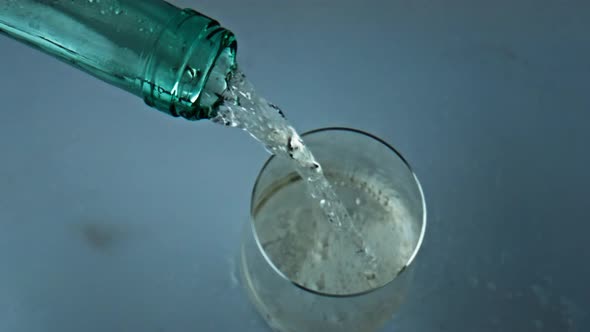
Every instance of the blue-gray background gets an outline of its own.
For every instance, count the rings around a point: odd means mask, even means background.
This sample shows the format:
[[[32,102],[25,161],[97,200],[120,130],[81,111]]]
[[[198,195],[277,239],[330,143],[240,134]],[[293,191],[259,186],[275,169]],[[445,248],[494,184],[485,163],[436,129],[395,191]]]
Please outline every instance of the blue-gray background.
[[[174,2],[212,15],[237,34],[240,45],[239,62],[261,93],[281,106],[300,131],[329,126],[348,126],[374,133],[396,146],[411,162],[423,184],[429,204],[429,229],[419,258],[413,295],[386,331],[590,331],[590,265],[588,204],[590,180],[587,144],[590,140],[590,4],[586,1],[340,1],[205,0]],[[247,222],[250,190],[267,153],[244,133],[204,122],[196,123],[170,118],[147,108],[142,101],[5,37],[0,37],[0,330],[8,332],[133,331],[153,332],[200,331],[266,331],[236,283],[234,269],[241,228]]]

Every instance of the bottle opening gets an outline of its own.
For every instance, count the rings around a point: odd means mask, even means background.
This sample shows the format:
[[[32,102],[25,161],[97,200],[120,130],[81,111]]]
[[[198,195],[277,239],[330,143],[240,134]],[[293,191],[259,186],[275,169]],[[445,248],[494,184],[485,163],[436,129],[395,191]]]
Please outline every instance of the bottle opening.
[[[206,80],[205,85],[197,100],[197,104],[196,106],[204,111],[205,117],[210,118],[216,116],[217,108],[223,101],[222,95],[227,88],[227,81],[230,74],[236,67],[235,59],[236,49],[236,44],[234,40],[230,45],[222,49],[219,55],[213,65]]]

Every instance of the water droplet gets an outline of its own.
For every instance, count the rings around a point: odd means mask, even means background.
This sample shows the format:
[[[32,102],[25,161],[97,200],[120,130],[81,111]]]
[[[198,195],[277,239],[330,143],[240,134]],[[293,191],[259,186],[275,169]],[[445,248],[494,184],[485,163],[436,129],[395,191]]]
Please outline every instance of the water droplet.
[[[543,329],[544,325],[544,323],[540,320],[536,319],[534,320],[533,321],[533,325],[534,325],[536,329]]]
[[[356,205],[360,205],[361,201],[360,198],[356,198],[355,203]]]
[[[540,304],[543,306],[547,306],[549,303],[549,295],[547,291],[542,287],[538,285],[534,284],[530,287],[530,288]]]
[[[120,15],[122,11],[121,9],[117,7],[117,8],[114,9],[115,16],[116,15]]]
[[[346,317],[342,314],[332,314],[327,317],[327,320],[332,323],[341,324],[346,320]]]
[[[491,291],[496,291],[497,287],[494,282],[488,281],[486,285],[487,289]]]
[[[39,29],[40,27],[39,21],[30,21],[28,24],[30,28],[35,29]]]
[[[327,200],[324,199],[320,200],[320,204],[323,208],[325,206],[326,202],[326,201]]]

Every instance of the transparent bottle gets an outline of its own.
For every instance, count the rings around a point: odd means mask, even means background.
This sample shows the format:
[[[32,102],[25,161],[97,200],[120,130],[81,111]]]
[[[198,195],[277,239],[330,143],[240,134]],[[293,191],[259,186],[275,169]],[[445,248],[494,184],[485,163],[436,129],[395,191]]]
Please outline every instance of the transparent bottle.
[[[226,89],[226,76],[234,68],[237,45],[234,35],[214,20],[190,9],[180,9],[162,0],[2,0],[0,4],[0,31],[70,64],[104,81],[141,97],[149,105],[168,114],[192,120],[214,117],[216,106],[222,102],[221,94]]]

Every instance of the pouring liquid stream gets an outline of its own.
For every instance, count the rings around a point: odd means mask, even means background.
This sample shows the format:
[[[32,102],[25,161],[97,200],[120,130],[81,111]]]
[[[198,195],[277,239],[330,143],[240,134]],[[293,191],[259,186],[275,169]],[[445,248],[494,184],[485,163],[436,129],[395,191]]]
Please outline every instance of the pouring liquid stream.
[[[225,102],[219,106],[217,115],[211,119],[215,122],[226,126],[240,128],[247,132],[257,140],[262,143],[271,154],[290,160],[293,168],[305,182],[308,193],[329,223],[328,231],[320,235],[331,241],[343,241],[348,242],[346,246],[340,247],[350,247],[350,243],[354,249],[353,255],[360,255],[364,265],[368,282],[372,279],[377,266],[377,259],[354,224],[352,219],[343,203],[339,199],[331,184],[325,176],[321,165],[316,160],[295,129],[289,123],[280,109],[257,94],[253,86],[239,69],[235,69],[228,78],[228,87],[222,96]],[[334,255],[330,257],[351,257],[348,255]]]

